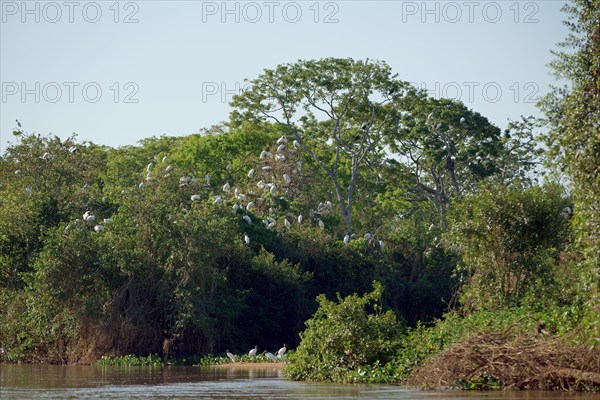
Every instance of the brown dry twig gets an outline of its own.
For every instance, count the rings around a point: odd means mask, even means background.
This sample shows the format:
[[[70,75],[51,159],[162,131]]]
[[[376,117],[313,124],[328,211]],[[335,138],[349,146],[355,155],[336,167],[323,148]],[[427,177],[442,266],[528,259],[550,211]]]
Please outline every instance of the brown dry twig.
[[[600,348],[591,349],[583,345],[573,345],[565,338],[572,335],[552,336],[538,335],[531,333],[511,332],[516,323],[502,331],[476,334],[456,343],[430,360],[413,374],[409,380],[410,385],[432,388],[447,386],[460,386],[458,382],[471,382],[486,377],[492,377],[496,380],[503,382],[503,387],[509,389],[552,390],[600,390]]]

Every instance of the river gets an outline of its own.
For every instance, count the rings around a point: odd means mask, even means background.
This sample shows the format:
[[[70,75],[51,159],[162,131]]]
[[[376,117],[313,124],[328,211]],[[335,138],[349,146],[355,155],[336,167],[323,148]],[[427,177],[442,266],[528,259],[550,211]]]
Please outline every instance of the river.
[[[468,392],[451,390],[434,392],[417,390],[395,385],[350,385],[323,383],[294,382],[283,379],[281,369],[272,367],[110,367],[0,364],[0,399],[134,399],[144,398],[167,399],[380,399],[441,399],[445,400],[472,399],[535,400],[539,399],[582,400],[598,399],[600,395],[542,392]]]

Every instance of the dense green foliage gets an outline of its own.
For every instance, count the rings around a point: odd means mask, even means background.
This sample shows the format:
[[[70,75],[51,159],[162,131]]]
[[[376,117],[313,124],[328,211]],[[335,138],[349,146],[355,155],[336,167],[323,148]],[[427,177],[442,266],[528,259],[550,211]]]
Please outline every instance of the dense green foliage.
[[[460,279],[470,283],[462,290],[460,299],[463,309],[496,309],[518,305],[527,298],[538,297],[537,301],[559,299],[567,303],[572,295],[572,282],[559,264],[559,257],[566,245],[568,237],[569,201],[558,186],[523,188],[519,185],[511,187],[493,185],[483,188],[479,193],[455,204],[449,217],[450,229],[447,236],[454,247],[461,250],[461,261],[455,272],[460,275]]]
[[[298,349],[290,352],[286,374],[293,379],[357,382],[398,382],[407,380],[424,362],[476,333],[508,330],[526,335],[535,330],[557,336],[570,332],[569,341],[597,349],[600,326],[598,286],[598,112],[597,27],[597,2],[576,1],[571,11],[576,20],[573,31],[586,37],[567,41],[577,47],[576,55],[561,54],[555,68],[567,71],[573,86],[556,92],[543,103],[551,129],[548,139],[550,157],[558,155],[572,178],[573,196],[553,181],[539,185],[535,176],[541,153],[532,130],[541,123],[532,117],[512,122],[504,132],[459,102],[432,98],[397,79],[385,62],[330,58],[281,65],[253,79],[251,89],[235,97],[230,121],[191,136],[148,138],[136,145],[116,149],[15,130],[15,141],[0,158],[0,360],[65,363],[98,361],[102,365],[160,365],[186,360],[200,365],[225,363],[224,349],[244,354],[252,348],[277,349],[285,342]],[[491,376],[481,376],[463,387],[490,387],[502,384]],[[241,361],[266,361],[262,355],[237,357]]]
[[[600,20],[600,0],[573,0],[563,8],[569,17],[565,23],[571,31],[566,40],[558,45],[562,50],[553,52],[556,57],[550,66],[556,77],[566,80],[567,86],[553,88],[552,92],[541,102],[541,108],[545,112],[550,131],[546,137],[546,142],[550,150],[548,158],[552,164],[559,165],[563,171],[567,172],[571,180],[574,208],[573,229],[575,234],[574,247],[580,273],[580,283],[578,293],[590,312],[587,329],[594,331],[596,337],[600,336],[600,246],[600,210],[598,205],[600,197]]]
[[[293,359],[293,364],[285,370],[288,376],[297,380],[344,381],[356,382],[373,379],[372,373],[366,373],[377,367],[385,365],[395,353],[399,345],[398,340],[402,331],[402,324],[397,321],[395,314],[391,311],[383,311],[381,305],[383,287],[377,281],[374,285],[374,291],[363,296],[352,295],[334,302],[328,300],[322,295],[318,297],[319,307],[311,319],[306,322],[307,329],[300,335],[302,340]]]
[[[233,129],[215,127],[203,136],[149,139],[136,146],[114,149],[52,137],[42,137],[17,131],[18,139],[0,160],[1,191],[0,256],[0,345],[3,359],[54,362],[92,361],[102,355],[161,354],[166,358],[191,356],[229,348],[237,352],[257,345],[264,348],[298,344],[298,333],[316,308],[315,295],[335,296],[369,291],[374,279],[386,286],[384,304],[395,309],[410,322],[439,316],[452,294],[453,280],[450,275],[457,257],[440,249],[424,254],[434,236],[416,241],[407,232],[417,226],[424,230],[422,218],[428,211],[409,205],[415,217],[402,219],[406,226],[388,225],[363,238],[353,237],[346,245],[337,234],[345,230],[334,206],[324,205],[328,190],[318,187],[319,170],[306,159],[300,175],[292,166],[300,155],[289,151],[290,162],[274,164],[258,157],[266,142],[275,153],[275,126],[256,124]],[[390,197],[377,210],[378,218],[397,217]],[[360,213],[361,226],[376,228],[370,214]],[[278,186],[277,191],[256,189],[259,181],[268,181]],[[282,178],[284,173],[295,177],[289,182]],[[262,170],[263,166],[273,167],[277,172]],[[299,214],[305,215],[302,223],[296,222]],[[248,178],[248,169],[257,171]]]
[[[356,100],[364,110],[344,115],[344,133],[331,125],[331,119],[301,119],[302,135],[294,131],[296,125],[273,123],[251,117],[259,98],[237,98],[233,104],[248,108],[245,121],[236,110],[230,123],[212,127],[199,136],[148,138],[138,145],[114,149],[76,141],[75,136],[63,141],[15,130],[16,141],[0,159],[0,309],[0,345],[5,359],[55,362],[92,361],[102,355],[161,354],[166,358],[191,356],[229,348],[235,352],[258,345],[262,348],[297,343],[304,323],[316,309],[315,296],[322,294],[329,298],[368,292],[374,279],[385,287],[382,304],[394,310],[410,324],[440,316],[452,297],[456,281],[451,274],[459,259],[456,253],[441,246],[439,237],[446,223],[440,217],[437,198],[444,197],[444,210],[453,197],[441,186],[428,189],[434,198],[412,190],[431,181],[397,162],[411,151],[400,143],[430,143],[425,138],[433,132],[446,138],[463,114],[469,122],[448,150],[464,163],[508,151],[495,128],[484,118],[456,102],[435,101],[395,79],[386,63],[328,59],[316,63],[304,62],[278,69],[282,80],[305,77],[308,85],[323,84],[321,95],[339,94],[342,108],[349,109]],[[480,172],[481,166],[472,165],[473,177],[462,170],[451,181],[468,182],[472,191],[479,180],[498,175],[499,167]],[[351,185],[352,223],[348,224],[349,208],[341,201],[326,169],[332,167],[340,185]],[[349,98],[344,85],[366,74],[372,78],[378,93],[388,97],[381,105],[369,86],[357,86]],[[432,151],[425,156],[429,163],[444,163],[448,152]],[[423,111],[444,117],[445,126],[423,122]],[[312,102],[300,81],[293,104]],[[330,135],[345,135],[342,148],[328,145]],[[368,114],[375,112],[371,130],[361,126]],[[383,145],[395,143],[397,154],[384,153]],[[441,167],[433,180],[450,179]],[[360,147],[352,145],[352,132],[362,138]],[[465,151],[461,146],[470,134],[475,136]],[[330,73],[339,78],[334,85],[326,82]],[[406,125],[406,133],[395,132]]]

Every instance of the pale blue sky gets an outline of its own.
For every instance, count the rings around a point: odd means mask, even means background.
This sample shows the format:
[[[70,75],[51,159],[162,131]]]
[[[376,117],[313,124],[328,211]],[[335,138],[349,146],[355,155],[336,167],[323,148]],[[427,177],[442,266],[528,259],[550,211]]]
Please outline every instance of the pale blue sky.
[[[0,80],[2,84],[0,103],[0,151],[4,152],[18,118],[27,132],[52,133],[64,138],[74,132],[82,139],[113,146],[134,144],[142,138],[164,134],[186,135],[227,119],[232,91],[242,86],[244,78],[254,78],[265,68],[272,68],[281,63],[328,57],[372,58],[386,61],[403,80],[425,85],[432,95],[459,98],[469,107],[480,112],[501,128],[505,127],[507,118],[517,118],[522,114],[538,114],[534,104],[535,98],[544,94],[552,80],[546,65],[552,58],[550,51],[568,33],[563,25],[562,1],[320,1],[259,1],[255,2],[167,1],[26,2],[1,0],[0,5]]]

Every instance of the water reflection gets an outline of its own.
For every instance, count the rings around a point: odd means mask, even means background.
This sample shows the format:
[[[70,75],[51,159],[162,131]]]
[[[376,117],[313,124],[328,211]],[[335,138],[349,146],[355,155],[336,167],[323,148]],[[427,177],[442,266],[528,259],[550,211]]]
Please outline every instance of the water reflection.
[[[484,392],[472,393],[460,391],[424,392],[394,385],[347,385],[284,381],[281,369],[273,367],[242,367],[238,366],[216,367],[117,367],[22,365],[0,365],[0,399],[23,399],[36,398],[59,399],[100,398],[104,399],[143,398],[174,399],[361,399],[430,399],[459,400],[466,399],[539,400],[543,399],[566,400],[579,400],[598,399],[598,395],[533,392]]]

